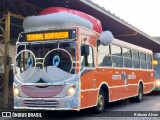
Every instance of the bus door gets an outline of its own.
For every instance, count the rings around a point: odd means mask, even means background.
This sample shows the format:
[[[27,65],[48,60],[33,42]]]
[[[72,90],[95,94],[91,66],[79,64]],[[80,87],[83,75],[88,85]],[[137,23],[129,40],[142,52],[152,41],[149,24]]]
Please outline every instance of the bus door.
[[[93,54],[93,47],[89,46],[91,45],[82,44],[81,49],[81,108],[89,106],[91,106],[95,105],[96,97],[97,99],[96,92],[97,94],[96,87],[96,81],[94,72],[95,72]]]

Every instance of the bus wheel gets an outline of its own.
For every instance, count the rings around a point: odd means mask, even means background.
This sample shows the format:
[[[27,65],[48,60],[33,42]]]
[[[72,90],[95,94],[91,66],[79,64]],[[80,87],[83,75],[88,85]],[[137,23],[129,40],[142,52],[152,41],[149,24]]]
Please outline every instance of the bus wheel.
[[[129,98],[130,102],[141,102],[143,97],[143,88],[141,84],[140,83],[138,90],[138,95],[135,97]]]
[[[105,96],[103,90],[100,90],[99,93],[97,101],[97,105],[93,108],[94,110],[94,112],[99,113],[103,112],[105,108],[105,104],[106,100],[105,102]]]
[[[137,102],[141,102],[143,97],[143,88],[141,84],[140,83],[138,91],[138,94],[135,98],[136,103]]]

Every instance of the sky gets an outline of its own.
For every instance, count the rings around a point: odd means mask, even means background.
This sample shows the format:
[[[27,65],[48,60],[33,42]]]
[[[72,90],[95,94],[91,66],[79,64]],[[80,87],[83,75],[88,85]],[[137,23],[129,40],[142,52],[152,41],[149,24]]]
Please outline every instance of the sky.
[[[109,11],[122,19],[123,19],[130,24],[134,26],[147,34],[154,37],[156,36],[160,36],[160,0],[91,0],[94,2],[98,4],[102,7],[103,7],[107,10],[109,10]]]

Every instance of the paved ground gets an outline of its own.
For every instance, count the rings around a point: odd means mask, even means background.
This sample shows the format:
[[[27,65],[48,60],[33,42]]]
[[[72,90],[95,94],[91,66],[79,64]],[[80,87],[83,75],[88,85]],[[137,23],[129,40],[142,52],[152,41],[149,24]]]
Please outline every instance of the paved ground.
[[[146,95],[143,97],[143,101],[140,103],[129,102],[129,100],[125,100],[111,103],[109,104],[104,112],[100,114],[94,114],[90,109],[86,110],[78,111],[80,112],[72,111],[55,111],[57,112],[49,111],[38,111],[39,112],[43,114],[42,118],[40,118],[44,120],[47,119],[66,119],[70,120],[74,119],[79,120],[101,120],[125,120],[123,119],[128,120],[159,120],[160,118],[160,92],[158,93],[153,93]],[[15,119],[17,118],[4,118],[2,119],[7,120]],[[52,118],[45,118],[44,114],[45,115],[52,116]],[[151,115],[151,117],[146,117],[146,115]],[[32,118],[25,118],[29,120]],[[32,111],[32,112],[36,112],[36,111]],[[45,114],[42,113],[46,112],[45,113]],[[158,114],[158,118],[157,116]],[[38,119],[40,119],[39,117]],[[138,117],[135,117],[136,116]],[[139,117],[140,116],[142,117]]]

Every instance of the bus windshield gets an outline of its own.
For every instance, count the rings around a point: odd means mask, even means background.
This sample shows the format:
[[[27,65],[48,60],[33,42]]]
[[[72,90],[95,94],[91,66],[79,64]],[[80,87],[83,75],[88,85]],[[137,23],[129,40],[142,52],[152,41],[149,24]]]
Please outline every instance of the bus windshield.
[[[75,74],[75,67],[76,55],[75,56],[76,50],[76,46],[75,42],[54,42],[44,43],[41,42],[37,43],[25,43],[19,45],[17,49],[16,64],[16,76],[20,78],[17,79],[34,79],[31,77],[33,73],[35,74],[37,73],[38,74],[40,70],[42,72],[40,73],[43,80],[46,81],[50,79],[53,80],[63,80],[67,79],[74,74]]]

